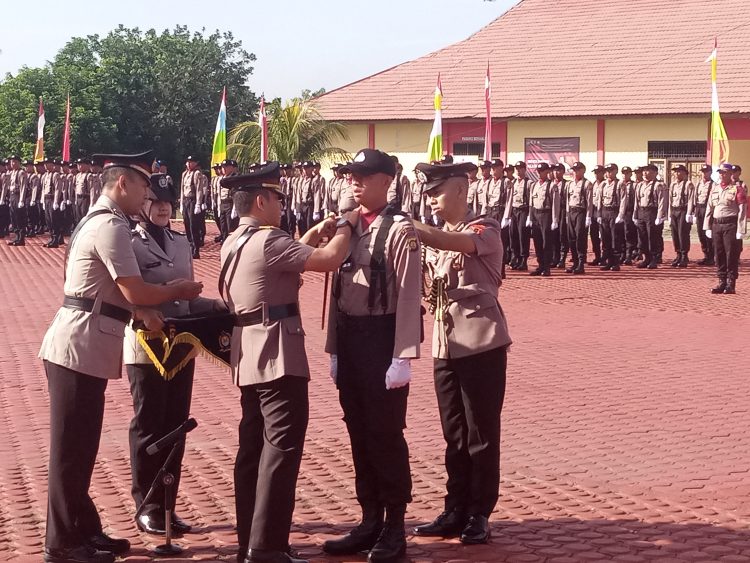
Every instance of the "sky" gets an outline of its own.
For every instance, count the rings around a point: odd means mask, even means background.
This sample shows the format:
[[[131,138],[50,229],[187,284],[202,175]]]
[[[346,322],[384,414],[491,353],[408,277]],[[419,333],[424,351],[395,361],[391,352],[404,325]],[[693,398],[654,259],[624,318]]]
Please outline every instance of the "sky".
[[[303,89],[316,90],[323,87],[328,91],[398,64],[421,56],[466,38],[486,25],[516,4],[519,0],[381,0],[374,2],[355,0],[279,0],[259,2],[255,0],[213,2],[189,0],[129,0],[117,3],[99,0],[66,0],[64,17],[46,17],[59,13],[59,0],[34,0],[32,9],[45,17],[4,19],[0,29],[0,78],[9,72],[14,74],[23,66],[41,66],[52,59],[72,36],[103,35],[120,25],[161,31],[179,24],[194,30],[231,31],[247,51],[257,55],[254,70],[248,82],[251,90],[268,98],[279,97],[286,99],[300,94]]]

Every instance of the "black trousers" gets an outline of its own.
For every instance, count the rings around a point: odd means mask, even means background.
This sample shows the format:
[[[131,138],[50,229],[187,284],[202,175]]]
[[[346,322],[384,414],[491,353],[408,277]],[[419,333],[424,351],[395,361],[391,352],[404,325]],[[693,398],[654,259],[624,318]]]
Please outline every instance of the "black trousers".
[[[529,257],[530,241],[531,235],[530,230],[526,225],[529,212],[529,207],[523,208],[513,208],[511,211],[510,239],[513,258],[517,259]]]
[[[299,230],[299,236],[302,237],[313,224],[313,210],[312,205],[303,205],[300,213],[300,217],[297,221],[297,226]]]
[[[501,228],[501,241],[503,248],[503,254],[504,264],[510,263],[511,255],[510,228],[510,226],[503,228]]]
[[[238,542],[242,548],[266,549],[277,551],[286,551],[295,503],[295,492],[309,415],[308,382],[304,377],[285,376],[270,382],[240,387],[241,395],[242,417],[239,428],[239,447],[235,463],[234,471]]]
[[[655,224],[657,213],[657,208],[639,208],[637,212],[637,222],[639,247],[646,260],[650,260],[654,256],[660,252],[659,247],[659,228]]]
[[[351,445],[355,474],[356,495],[360,504],[402,505],[411,501],[411,479],[408,448],[403,433],[406,423],[406,415],[409,386],[388,390],[385,386],[385,374],[392,361],[395,333],[395,315],[351,317],[339,314],[337,328],[338,374],[337,386]]]
[[[2,203],[0,206],[0,236],[5,236],[8,234],[11,220],[10,209],[7,203]]]
[[[720,280],[736,280],[738,276],[738,272],[739,260],[743,245],[743,241],[736,238],[737,228],[737,218],[735,217],[733,221],[720,220],[714,219],[712,226],[712,237],[717,267],[717,273]]]
[[[628,256],[634,254],[638,249],[638,230],[636,225],[632,218],[632,212],[626,212],[624,227],[625,231],[625,250]]]
[[[568,240],[567,217],[566,211],[563,206],[560,212],[559,228],[552,232],[552,246],[553,244],[552,261],[553,265],[557,264],[563,256],[567,255],[569,248]]]
[[[233,219],[231,216],[233,205],[232,199],[230,199],[219,202],[220,209],[219,222],[220,231],[221,235],[224,240],[228,237],[230,233],[236,229],[239,223],[239,218]]]
[[[446,485],[445,509],[449,511],[458,509],[468,514],[480,514],[488,518],[497,503],[500,480],[500,446],[501,412],[505,395],[506,381],[507,349],[503,347],[459,359],[434,359],[434,378],[443,434],[446,443],[445,462],[448,479]]]
[[[670,224],[674,248],[676,253],[682,253],[687,254],[690,249],[690,239],[691,223],[686,222],[687,212],[687,208],[672,208],[670,220]]]
[[[41,204],[37,203],[31,203],[28,209],[28,225],[27,230],[34,233],[40,229],[42,225],[41,214]]]
[[[48,502],[45,546],[51,548],[70,548],[82,545],[86,538],[103,530],[97,509],[89,495],[89,489],[100,441],[104,409],[107,380],[83,374],[45,360],[44,365],[47,374],[50,406],[50,448],[48,478]]]
[[[65,230],[66,223],[65,212],[61,210],[52,210],[53,232],[60,243],[63,241]]]
[[[198,240],[201,246],[203,246],[206,233],[206,215],[207,211],[201,211],[200,213],[196,214],[194,218],[197,223],[198,233]]]
[[[706,258],[713,258],[714,254],[714,248],[712,240],[707,237],[703,228],[706,212],[706,205],[697,205],[695,209],[695,216],[696,226],[701,247],[703,253]]]
[[[20,200],[18,194],[10,194],[9,199],[9,208],[11,217],[11,221],[14,233],[16,234],[17,240],[23,240],[25,237],[26,228],[28,223],[27,206],[20,208],[18,206]]]
[[[604,259],[611,265],[619,264],[622,245],[624,237],[624,223],[617,224],[616,219],[618,215],[618,209],[605,209],[601,211],[601,220],[600,229]]]
[[[536,256],[539,265],[538,268],[542,270],[547,269],[551,267],[553,251],[552,213],[552,209],[542,210],[538,210],[533,208],[530,210],[532,219],[532,234]]]
[[[600,230],[599,225],[596,219],[592,218],[592,222],[590,226],[589,231],[590,236],[592,245],[592,251],[594,252],[595,258],[601,258],[601,241]]]
[[[86,195],[76,195],[75,207],[74,212],[75,220],[74,218],[76,224],[81,221],[81,219],[87,215],[90,204],[90,196]]]
[[[187,420],[190,410],[195,362],[191,361],[169,381],[165,380],[152,364],[130,364],[126,366],[133,403],[134,415],[130,424],[129,437],[132,484],[131,492],[137,508],[142,504],[159,470],[170,453],[171,448],[166,448],[154,455],[146,454],[147,447],[179,426]],[[164,488],[159,486],[144,509],[143,514],[164,516],[165,506]],[[174,491],[175,495],[179,487],[182,460],[184,455],[184,442],[168,471],[175,477]]]
[[[586,260],[588,244],[586,221],[586,210],[581,208],[571,208],[568,213],[567,220],[568,239],[574,264],[579,260]]]
[[[198,214],[195,213],[195,208],[196,202],[195,198],[189,198],[183,198],[182,213],[186,237],[187,237],[193,251],[198,250],[198,243],[200,239],[200,228]]]

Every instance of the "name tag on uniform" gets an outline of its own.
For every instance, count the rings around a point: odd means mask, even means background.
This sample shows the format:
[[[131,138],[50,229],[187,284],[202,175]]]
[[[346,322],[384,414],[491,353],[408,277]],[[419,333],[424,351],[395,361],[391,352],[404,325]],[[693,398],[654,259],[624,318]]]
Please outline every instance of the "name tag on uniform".
[[[160,261],[156,261],[156,262],[149,263],[144,265],[144,268],[149,269],[155,268],[159,266],[161,263]]]

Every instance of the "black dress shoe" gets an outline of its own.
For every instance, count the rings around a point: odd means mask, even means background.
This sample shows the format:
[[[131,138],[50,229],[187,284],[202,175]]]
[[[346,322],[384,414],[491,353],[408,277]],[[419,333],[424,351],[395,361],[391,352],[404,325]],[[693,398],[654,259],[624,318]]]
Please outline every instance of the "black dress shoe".
[[[123,554],[130,550],[130,542],[126,539],[121,539],[111,538],[103,532],[90,536],[86,541],[86,545],[100,551],[110,552],[116,555]]]
[[[288,552],[265,550],[253,549],[249,549],[244,560],[245,563],[308,563],[308,560],[292,557]]]
[[[139,530],[146,533],[156,535],[165,535],[166,531],[165,519],[163,515],[140,514],[136,519],[136,524]]]
[[[188,533],[192,530],[192,526],[188,524],[173,512],[172,514],[171,521],[172,531],[178,534],[183,534]]]
[[[460,535],[460,541],[464,544],[486,544],[490,536],[489,522],[487,517],[480,515],[475,515],[470,517],[468,523]]]
[[[45,563],[112,563],[116,560],[114,554],[108,551],[100,551],[85,545],[74,548],[61,549],[49,548],[45,548],[43,559]]]
[[[466,526],[467,519],[464,513],[459,511],[444,511],[431,522],[414,528],[414,535],[425,537],[453,537],[459,535]]]

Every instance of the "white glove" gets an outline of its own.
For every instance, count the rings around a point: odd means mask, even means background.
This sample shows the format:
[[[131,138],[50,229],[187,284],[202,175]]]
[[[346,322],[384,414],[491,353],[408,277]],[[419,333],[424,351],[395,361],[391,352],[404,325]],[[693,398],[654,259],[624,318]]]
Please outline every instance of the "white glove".
[[[687,215],[686,218],[686,222],[690,224],[694,223],[694,216],[690,215]]]
[[[206,204],[201,204],[201,209],[202,211],[206,211],[207,207]]]
[[[432,214],[432,221],[433,225],[437,225],[439,223],[439,219],[437,215],[436,214]]]
[[[665,225],[670,225],[671,223],[671,219],[668,215],[664,220]]]
[[[501,228],[505,228],[509,227],[511,222],[510,219],[511,218],[503,218],[501,224]]]
[[[618,216],[615,220],[615,224],[619,224],[623,222],[623,218],[622,218]]]
[[[200,214],[201,210],[201,206],[198,204],[196,204],[194,208],[194,214]]]
[[[66,200],[66,205],[69,206],[73,203],[69,200]]]
[[[425,216],[421,216],[420,218],[422,223],[425,224],[427,223],[427,218]]]
[[[60,209],[61,211],[65,211],[66,207],[66,204],[63,200],[60,205]]]
[[[230,214],[231,219],[236,219],[238,216],[235,206],[232,207],[231,216]]]
[[[335,385],[337,383],[338,361],[337,354],[330,354],[330,376]]]
[[[597,218],[597,223],[601,225],[602,221],[602,218],[600,217]]]
[[[315,221],[319,221],[321,218],[321,212],[315,212],[313,215],[313,220]]]
[[[389,390],[403,387],[409,384],[411,378],[410,359],[394,358],[393,357],[391,365],[388,369],[385,377],[386,389]]]
[[[59,209],[59,205],[56,203],[53,204],[53,209],[54,211],[58,211]]]
[[[655,225],[658,226],[659,226],[664,223],[664,218],[657,218],[655,221]]]
[[[525,226],[528,228],[532,227],[532,221],[530,217],[526,220]]]
[[[743,236],[742,233],[738,232],[737,234],[736,232],[736,239],[738,240],[742,240]]]
[[[215,208],[216,210],[216,216],[219,217],[221,216],[221,207],[218,203]]]
[[[295,217],[298,221],[301,220],[302,217],[301,212],[295,212]]]
[[[590,227],[591,225],[591,217],[586,217],[585,221],[585,225],[586,227]]]
[[[41,205],[42,210],[46,210],[45,205],[45,204],[42,200]]]
[[[20,209],[24,207],[24,202],[22,201],[21,200],[18,204],[18,208]]]
[[[712,237],[712,231],[710,230],[705,230],[705,234],[707,238],[711,239]]]
[[[557,222],[552,222],[551,226],[551,230],[557,230],[559,226]]]

